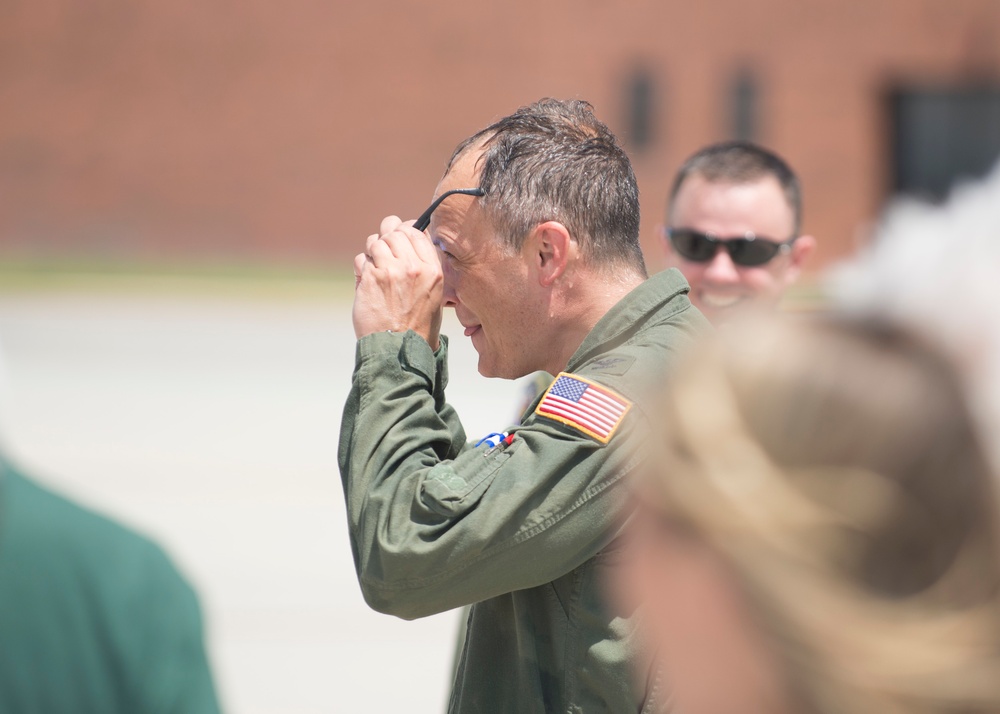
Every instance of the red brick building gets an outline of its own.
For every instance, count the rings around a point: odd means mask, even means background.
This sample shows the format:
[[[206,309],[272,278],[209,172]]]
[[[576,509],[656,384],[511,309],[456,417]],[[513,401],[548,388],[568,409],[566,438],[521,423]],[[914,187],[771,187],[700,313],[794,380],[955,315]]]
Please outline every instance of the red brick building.
[[[705,143],[735,135],[748,135],[781,152],[802,175],[806,207],[805,229],[821,238],[814,269],[848,252],[896,185],[921,185],[922,175],[992,160],[999,152],[1000,4],[997,0],[722,0],[694,4],[659,0],[485,0],[471,3],[377,0],[367,3],[237,0],[48,0],[42,3],[8,0],[0,8],[0,257],[29,254],[141,258],[160,257],[338,261],[354,254],[385,213],[413,216],[426,205],[452,146],[481,125],[541,96],[584,97],[625,140],[634,158],[643,198],[643,237],[652,268],[661,265],[655,233],[672,173],[684,158]],[[915,169],[906,162],[933,149]]]

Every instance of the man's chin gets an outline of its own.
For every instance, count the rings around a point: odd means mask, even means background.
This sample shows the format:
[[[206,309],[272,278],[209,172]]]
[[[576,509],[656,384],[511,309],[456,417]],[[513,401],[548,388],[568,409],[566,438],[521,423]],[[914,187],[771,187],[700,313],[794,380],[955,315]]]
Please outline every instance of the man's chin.
[[[478,367],[478,371],[481,376],[488,378],[513,379],[515,377],[509,377],[507,373],[496,366],[491,364],[484,364],[482,357],[481,356]]]
[[[491,362],[480,353],[478,364],[478,371],[481,376],[488,378],[494,378],[511,380],[515,380],[532,373],[538,370],[530,370],[526,371],[517,368],[513,365],[502,365]]]
[[[769,314],[777,308],[777,301],[768,299],[758,296],[743,296],[736,300],[716,301],[700,299],[692,301],[711,323],[717,326],[733,320],[740,319],[759,314]]]
[[[488,355],[486,355],[473,343],[478,355],[477,371],[482,376],[488,378],[494,378],[498,376],[497,371],[497,366],[490,360]]]
[[[766,301],[762,301],[750,295],[740,294],[734,295],[718,293],[714,294],[698,294],[691,302],[716,326],[761,309]]]
[[[750,301],[750,296],[742,294],[720,293],[714,293],[702,292],[697,297],[697,303],[703,310],[721,313],[740,309],[741,306]]]

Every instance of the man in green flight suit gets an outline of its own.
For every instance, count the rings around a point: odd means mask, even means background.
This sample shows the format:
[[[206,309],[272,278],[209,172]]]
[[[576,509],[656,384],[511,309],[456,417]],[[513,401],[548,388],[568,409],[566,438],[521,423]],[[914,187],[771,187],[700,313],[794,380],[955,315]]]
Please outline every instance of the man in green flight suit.
[[[688,285],[675,269],[648,280],[639,244],[638,192],[629,159],[586,102],[542,100],[496,122],[459,144],[435,193],[440,202],[426,233],[389,216],[355,260],[356,288],[353,316],[358,342],[353,382],[342,422],[339,457],[355,563],[363,594],[373,609],[411,619],[473,603],[449,707],[451,712],[635,712],[658,705],[655,678],[645,677],[631,612],[616,612],[602,597],[602,587],[614,568],[627,475],[640,464],[644,436],[642,398],[669,362],[708,324],[686,298]],[[558,377],[501,438],[471,445],[454,411],[445,400],[447,338],[439,334],[443,306],[452,307],[478,353],[481,375],[514,379],[541,369]]]

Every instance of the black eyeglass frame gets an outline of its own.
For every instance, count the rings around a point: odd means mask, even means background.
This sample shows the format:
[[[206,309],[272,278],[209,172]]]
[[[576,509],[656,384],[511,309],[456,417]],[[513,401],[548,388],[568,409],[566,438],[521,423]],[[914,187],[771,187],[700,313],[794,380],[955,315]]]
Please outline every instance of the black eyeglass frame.
[[[788,253],[799,236],[794,236],[782,242],[759,236],[748,230],[743,236],[727,237],[723,238],[711,233],[688,228],[669,228],[665,230],[675,250],[684,258],[692,262],[707,263],[714,259],[720,248],[726,250],[734,264],[743,267],[758,267],[768,263],[780,254]],[[681,233],[692,235],[709,243],[713,247],[712,253],[705,257],[696,257],[684,252],[677,243],[676,235]],[[750,244],[765,245],[770,249],[767,255],[761,260],[753,260],[747,261],[740,251]]]
[[[485,196],[485,191],[480,188],[466,188],[464,189],[455,189],[447,191],[440,195],[432,203],[416,220],[413,225],[416,230],[421,231],[426,230],[429,225],[432,214],[445,198],[455,194],[475,196],[480,197]]]

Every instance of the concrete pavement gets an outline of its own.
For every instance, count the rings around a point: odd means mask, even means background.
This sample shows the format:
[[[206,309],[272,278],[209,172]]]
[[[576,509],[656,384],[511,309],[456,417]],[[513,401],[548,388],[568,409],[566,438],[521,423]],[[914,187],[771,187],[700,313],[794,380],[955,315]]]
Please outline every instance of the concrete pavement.
[[[350,556],[336,457],[340,412],[348,389],[355,342],[347,302],[258,296],[201,296],[57,291],[0,293],[0,343],[6,375],[0,391],[0,433],[12,458],[43,481],[159,539],[199,590],[207,619],[209,648],[226,711],[241,714],[303,714],[370,711],[443,712],[458,615],[451,612],[411,623],[370,612],[361,599]],[[475,371],[475,353],[450,315],[444,329],[453,336],[450,395],[472,439],[509,425],[522,389],[509,382],[482,379]]]

